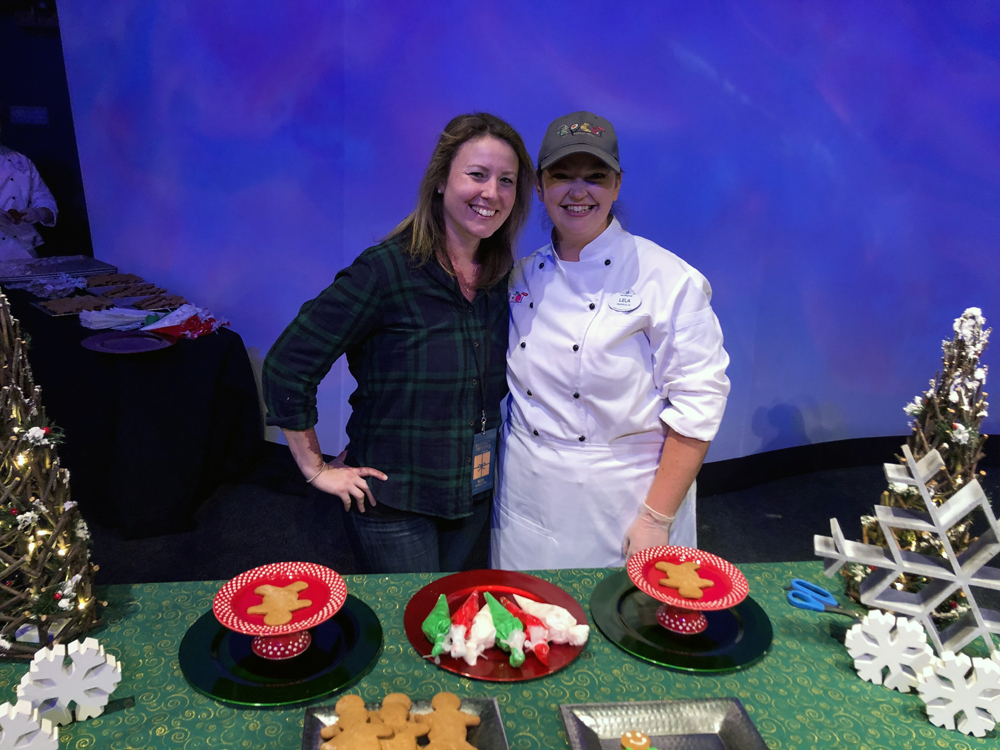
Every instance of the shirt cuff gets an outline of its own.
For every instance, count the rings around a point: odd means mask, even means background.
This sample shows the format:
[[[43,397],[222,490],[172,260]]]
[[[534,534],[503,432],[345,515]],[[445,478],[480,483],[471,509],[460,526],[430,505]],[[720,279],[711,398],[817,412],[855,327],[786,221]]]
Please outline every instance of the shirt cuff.
[[[719,429],[727,401],[725,395],[676,393],[671,395],[669,404],[659,415],[661,420],[672,430],[686,437],[708,442],[714,439]]]
[[[268,414],[265,421],[268,426],[274,426],[284,429],[301,432],[309,429],[315,426],[318,421],[318,413],[315,409],[302,414],[289,416],[277,416]]]

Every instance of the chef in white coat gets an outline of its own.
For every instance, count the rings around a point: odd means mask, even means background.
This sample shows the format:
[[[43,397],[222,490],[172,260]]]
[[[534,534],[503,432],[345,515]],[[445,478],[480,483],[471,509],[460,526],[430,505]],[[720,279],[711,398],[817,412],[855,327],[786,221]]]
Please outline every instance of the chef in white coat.
[[[501,443],[500,480],[492,518],[491,563],[496,569],[525,569],[619,566],[636,551],[659,544],[696,547],[695,478],[721,420],[729,391],[722,331],[710,304],[711,288],[704,276],[674,254],[623,229],[611,210],[622,183],[616,134],[610,122],[586,111],[557,118],[548,128],[539,153],[537,192],[553,223],[552,243],[517,263],[509,285],[511,323],[508,356],[508,414]]]
[[[55,225],[57,214],[56,202],[34,165],[28,157],[0,144],[0,261],[37,258],[37,248],[44,242],[34,225],[39,224],[50,227]]]

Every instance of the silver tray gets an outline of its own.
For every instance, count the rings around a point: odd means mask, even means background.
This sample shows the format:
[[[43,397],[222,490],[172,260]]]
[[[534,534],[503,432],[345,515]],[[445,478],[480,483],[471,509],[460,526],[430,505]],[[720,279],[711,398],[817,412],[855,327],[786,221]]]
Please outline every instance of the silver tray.
[[[141,309],[134,306],[155,295],[140,295],[142,296],[120,297],[115,298],[113,297],[106,298],[114,302],[115,307],[129,309]],[[169,306],[162,306],[146,310],[145,311],[150,313],[177,309],[181,304]],[[103,288],[97,287],[90,287],[87,291],[98,296]]]
[[[468,729],[467,742],[479,750],[509,750],[497,701],[493,698],[462,698],[460,710],[481,717],[480,725]],[[324,741],[320,736],[320,729],[336,722],[337,714],[334,705],[325,705],[306,709],[303,730],[302,750],[318,750]],[[431,712],[431,700],[412,700],[410,714],[423,714]],[[366,703],[366,708],[370,711],[379,710],[381,703]],[[422,737],[417,740],[419,748],[427,744],[426,738]]]
[[[768,750],[766,745],[739,700],[734,697],[699,700],[630,702],[561,705],[560,709],[572,750],[621,750],[620,737],[627,731],[641,731],[650,737],[652,746],[660,750]]]
[[[47,308],[43,307],[43,303],[51,300],[39,299],[30,301],[29,304],[39,310],[43,313],[51,317],[65,317],[73,315],[74,316],[79,314],[79,312],[65,312],[59,313],[53,312]],[[80,290],[81,293],[77,294],[78,297],[92,297],[97,295],[92,295],[87,292]]]
[[[56,256],[45,258],[20,259],[0,262],[0,282],[24,281],[57,276],[62,273],[72,276],[89,276],[118,272],[118,267],[90,257],[78,256]]]

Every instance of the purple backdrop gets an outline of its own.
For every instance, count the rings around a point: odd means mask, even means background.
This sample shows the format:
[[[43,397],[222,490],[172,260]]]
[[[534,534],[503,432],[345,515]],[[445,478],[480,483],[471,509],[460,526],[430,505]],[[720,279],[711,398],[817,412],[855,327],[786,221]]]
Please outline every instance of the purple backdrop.
[[[69,82],[96,255],[156,281],[229,318],[258,361],[302,303],[406,214],[439,130],[453,114],[483,108],[513,122],[534,154],[546,123],[562,113],[587,108],[610,118],[620,133],[628,228],[680,254],[709,277],[733,362],[731,401],[710,461],[811,442],[907,433],[902,406],[923,389],[940,364],[940,343],[964,308],[978,305],[994,326],[1000,319],[1000,7],[994,2],[912,3],[752,1],[706,4],[662,3],[623,12],[623,4],[583,2],[551,4],[514,0],[499,6],[303,0],[275,4],[184,0],[65,0],[59,4]],[[341,450],[352,382],[341,362],[320,388],[320,437],[328,454]],[[522,253],[546,242],[537,202]],[[985,360],[997,371],[999,341]],[[999,432],[996,415],[987,418],[987,432]]]

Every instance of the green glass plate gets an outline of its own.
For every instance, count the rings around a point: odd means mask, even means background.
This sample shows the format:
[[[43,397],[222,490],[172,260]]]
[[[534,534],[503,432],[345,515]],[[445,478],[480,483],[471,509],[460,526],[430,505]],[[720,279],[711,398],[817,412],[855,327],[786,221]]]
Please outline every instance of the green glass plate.
[[[252,636],[237,633],[222,626],[211,611],[205,613],[189,628],[180,645],[179,662],[185,678],[196,690],[224,703],[248,706],[285,706],[309,701],[347,688],[366,673],[380,656],[382,643],[382,628],[373,610],[354,596],[349,595],[343,607],[331,618],[312,630],[312,642],[306,651],[294,658],[280,661],[267,660],[253,654],[251,647]]]
[[[771,643],[773,635],[772,625],[761,606],[748,597],[731,609],[704,612],[709,625],[705,631],[696,635],[680,635],[671,633],[657,623],[655,613],[662,603],[639,591],[625,571],[606,577],[596,588],[589,602],[594,622],[606,637],[625,651],[639,658],[670,669],[689,672],[715,672],[734,671],[747,667],[764,655]]]

